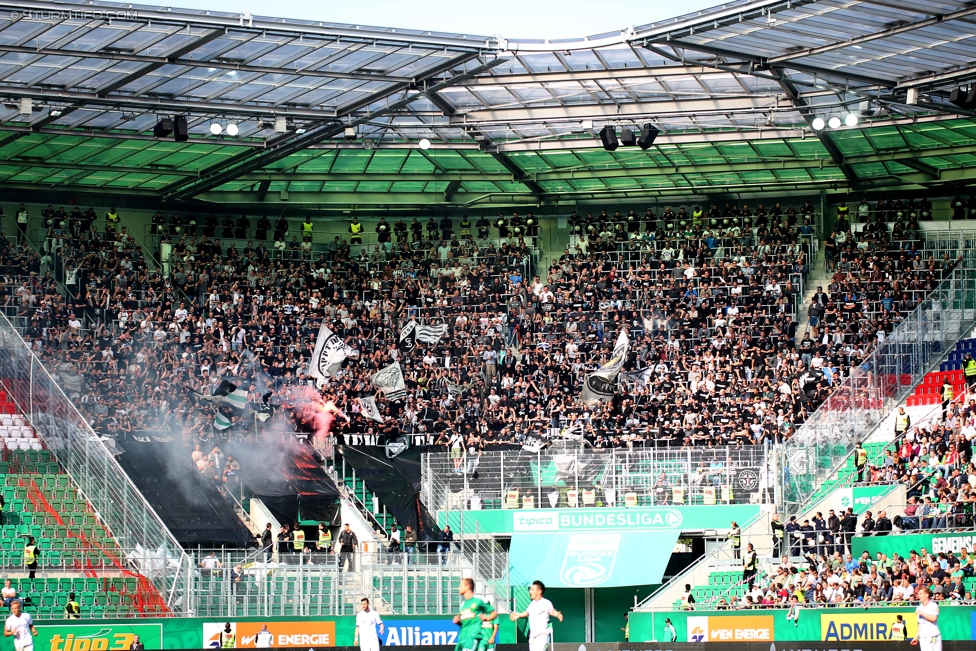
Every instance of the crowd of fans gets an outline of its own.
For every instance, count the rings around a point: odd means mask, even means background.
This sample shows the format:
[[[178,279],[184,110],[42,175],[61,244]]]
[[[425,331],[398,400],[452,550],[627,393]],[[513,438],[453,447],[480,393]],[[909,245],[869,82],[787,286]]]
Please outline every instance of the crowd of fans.
[[[151,272],[117,212],[114,219],[55,215],[40,253],[0,240],[0,261],[7,278],[5,303],[21,318],[25,334],[99,432],[112,437],[142,430],[169,430],[204,446],[217,437],[249,437],[269,428],[311,430],[306,371],[321,320],[359,351],[321,389],[350,420],[336,419],[332,433],[345,443],[384,444],[406,435],[414,444],[478,450],[571,429],[596,446],[758,444],[787,438],[871,350],[952,266],[951,260],[920,259],[910,243],[895,244],[883,227],[853,228],[844,212],[824,246],[835,248],[836,273],[807,307],[811,327],[798,337],[801,292],[815,247],[809,202],[801,207],[731,206],[644,214],[571,216],[572,245],[540,272],[534,271],[538,225],[533,216],[431,221],[372,225],[382,241],[358,251],[339,237],[322,252],[268,248],[269,241],[287,239],[289,225],[257,224],[265,240],[223,243],[212,237],[226,233],[178,215],[157,225],[168,266]],[[642,370],[613,400],[591,408],[579,402],[581,379],[605,361],[619,329],[627,328],[633,341],[625,370]],[[360,417],[357,399],[374,394],[368,378],[396,358],[403,366],[408,398],[398,403],[379,398],[383,424]],[[270,422],[199,399],[189,388],[205,395],[223,378],[248,389],[254,407],[266,401],[279,407]],[[407,319],[450,325],[448,335],[407,355],[397,350],[397,332]],[[249,223],[223,224],[229,235],[250,234]],[[218,407],[233,426],[223,430],[213,428]],[[63,281],[68,297],[57,294],[57,281]]]

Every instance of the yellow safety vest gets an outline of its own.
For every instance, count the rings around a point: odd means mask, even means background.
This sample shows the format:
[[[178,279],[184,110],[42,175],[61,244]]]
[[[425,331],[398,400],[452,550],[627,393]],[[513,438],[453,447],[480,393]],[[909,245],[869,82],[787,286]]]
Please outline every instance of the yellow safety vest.
[[[110,212],[106,214],[107,220],[111,222],[117,222],[119,221],[119,217],[117,213],[112,213]]]
[[[29,565],[35,562],[36,558],[35,551],[36,547],[32,546],[29,546],[24,548],[24,556],[25,564]]]
[[[331,543],[332,539],[331,531],[328,529],[324,529],[319,531],[318,540],[319,543]]]
[[[891,640],[906,640],[905,629],[904,624],[896,622],[891,627]]]
[[[908,425],[909,415],[907,414],[896,414],[896,430],[901,432],[907,429]]]
[[[946,385],[943,389],[942,394],[943,400],[952,400],[954,396],[954,388],[950,385]]]
[[[866,451],[862,448],[857,448],[855,456],[855,466],[862,466],[866,464],[867,455]]]
[[[305,543],[305,533],[300,528],[294,532],[293,537],[293,544],[295,550],[300,551],[304,549]]]
[[[66,610],[66,617],[70,619],[80,619],[80,604],[76,601],[72,601],[67,604]]]
[[[976,375],[976,359],[971,359],[966,362],[964,370],[964,375],[970,377]]]
[[[236,642],[234,633],[228,634],[221,633],[222,640],[221,644],[222,648],[236,648]]]
[[[311,235],[313,230],[313,223],[309,222],[302,222],[302,232],[307,235]]]
[[[360,223],[350,223],[350,232],[354,234],[358,234],[361,233],[362,229],[362,224]]]

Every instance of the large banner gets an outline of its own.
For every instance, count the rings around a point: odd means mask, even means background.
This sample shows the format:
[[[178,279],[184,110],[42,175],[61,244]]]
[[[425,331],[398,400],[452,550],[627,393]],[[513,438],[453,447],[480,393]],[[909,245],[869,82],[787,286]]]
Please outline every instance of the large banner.
[[[274,637],[272,648],[297,648],[302,651],[352,647],[356,623],[354,616],[297,618],[293,617],[241,618],[168,618],[137,620],[99,620],[95,625],[85,621],[68,623],[64,619],[34,620],[39,634],[34,639],[34,651],[127,651],[137,634],[148,651],[164,649],[200,649],[213,648],[226,624],[230,622],[236,648],[255,648],[256,634],[265,624]],[[453,646],[458,628],[452,621],[453,612],[440,616],[382,616],[386,629],[383,639],[384,646],[411,647]],[[515,643],[516,626],[506,617],[499,617],[498,645]],[[0,651],[13,651],[12,638],[0,638]]]
[[[582,530],[647,530],[660,529],[689,530],[727,528],[732,521],[747,522],[760,513],[760,505],[740,504],[717,507],[691,506],[615,508],[604,507],[580,508],[455,511],[440,511],[437,515],[440,526],[449,525],[453,531],[479,531],[483,533],[547,532],[574,532]],[[721,520],[716,518],[720,510]]]
[[[915,533],[902,533],[883,536],[856,536],[851,543],[855,557],[859,557],[865,550],[874,558],[877,552],[882,552],[891,557],[893,553],[897,553],[903,558],[907,558],[912,550],[920,552],[923,548],[929,552],[935,554],[943,553],[950,554],[958,554],[963,547],[972,552],[976,546],[976,532],[966,531],[967,532]]]
[[[704,644],[727,650],[738,642],[764,642],[764,651],[771,651],[770,643],[775,642],[777,651],[791,651],[823,649],[867,650],[872,644],[887,643],[889,648],[909,648],[907,642],[901,642],[898,647],[891,647],[892,627],[898,614],[903,617],[909,638],[917,633],[915,607],[853,607],[801,608],[798,621],[786,620],[788,609],[784,608],[743,611],[694,611],[630,612],[630,639],[634,642],[648,642],[667,638],[665,617],[672,621],[679,643]],[[939,626],[944,640],[976,640],[976,610],[966,605],[953,606],[943,603],[940,607]],[[782,642],[799,642],[801,646],[781,646]],[[806,644],[815,640],[820,641],[821,646]]]
[[[574,588],[617,587],[660,583],[680,532],[677,528],[654,531],[609,531],[598,528],[579,528],[575,533],[544,534],[518,533],[513,535],[509,555],[511,585],[528,585],[535,580],[541,580],[547,587]]]

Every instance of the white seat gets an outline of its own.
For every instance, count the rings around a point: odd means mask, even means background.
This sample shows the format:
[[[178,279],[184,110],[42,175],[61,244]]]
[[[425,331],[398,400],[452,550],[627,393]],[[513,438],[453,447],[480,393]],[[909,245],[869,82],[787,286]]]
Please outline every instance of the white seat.
[[[22,435],[22,431],[19,429],[13,429],[9,431],[9,437],[12,438],[19,439],[24,438]]]
[[[25,419],[21,416],[15,415],[12,420],[14,425],[24,426],[28,424],[27,423]]]
[[[31,449],[39,451],[43,449],[42,443],[38,438],[34,438],[29,441]]]
[[[21,450],[29,450],[30,448],[30,441],[26,439],[18,439],[18,448]]]
[[[11,426],[15,423],[13,423],[13,419],[9,416],[3,416],[1,417],[0,418],[0,424],[7,426]]]
[[[21,426],[19,429],[21,433],[21,438],[33,438],[34,434],[33,430],[28,426]]]

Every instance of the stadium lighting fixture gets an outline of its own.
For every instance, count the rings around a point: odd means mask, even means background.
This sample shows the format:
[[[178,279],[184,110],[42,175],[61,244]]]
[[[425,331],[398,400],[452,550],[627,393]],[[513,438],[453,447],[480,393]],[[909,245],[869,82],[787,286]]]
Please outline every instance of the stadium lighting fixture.
[[[431,141],[426,138],[422,138],[418,143],[419,148],[422,150],[428,150],[431,146]]]
[[[213,135],[220,135],[223,129],[221,125],[217,122],[212,122],[209,129]]]
[[[235,123],[229,123],[226,128],[226,131],[229,136],[237,136],[239,132],[239,126]]]
[[[832,129],[837,129],[841,126],[841,122],[840,118],[836,116],[832,116],[828,121],[828,126]]]
[[[844,121],[847,127],[857,127],[859,120],[857,113],[851,112],[846,116]]]
[[[822,130],[825,126],[825,121],[820,117],[815,117],[812,122],[812,128],[817,131]]]

